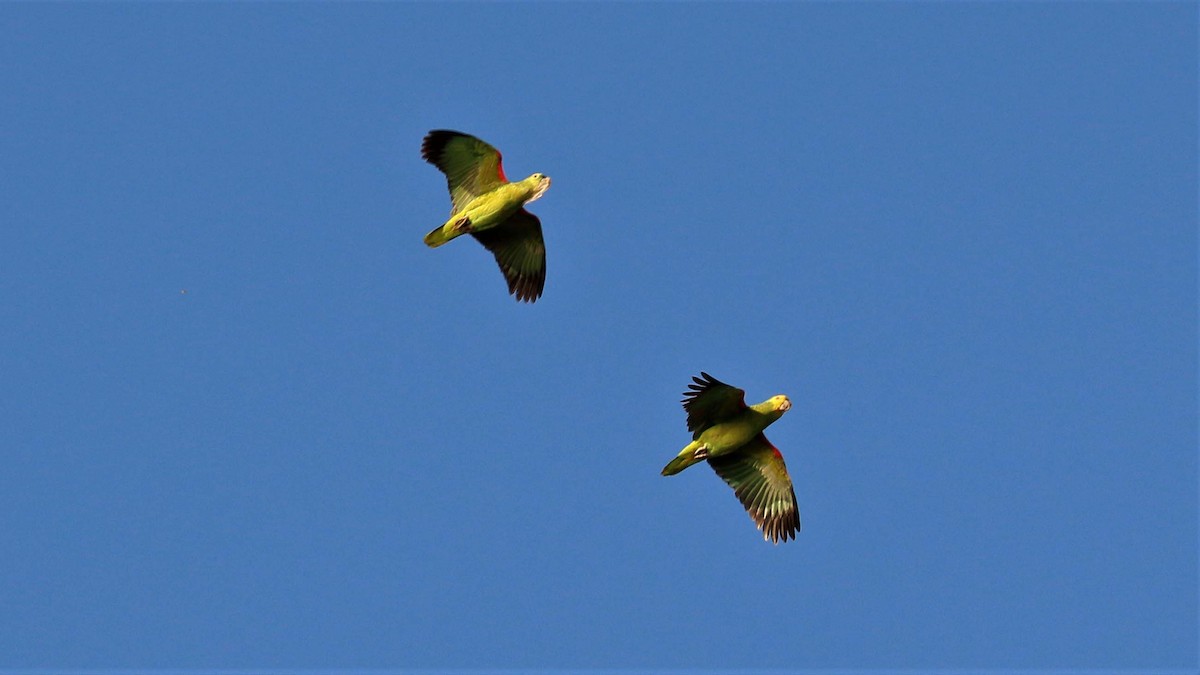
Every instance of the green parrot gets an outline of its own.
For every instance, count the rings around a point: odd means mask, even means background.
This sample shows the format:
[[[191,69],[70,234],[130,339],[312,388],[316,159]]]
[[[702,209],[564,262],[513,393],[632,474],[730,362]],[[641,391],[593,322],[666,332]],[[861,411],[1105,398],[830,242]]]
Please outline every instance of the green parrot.
[[[687,417],[688,430],[693,432],[693,441],[662,469],[663,476],[673,475],[704,459],[732,489],[767,540],[777,544],[782,540],[794,539],[801,526],[795,493],[781,453],[764,436],[763,431],[792,407],[787,396],[777,395],[753,406],[745,405],[745,391],[719,381],[703,371],[700,378],[693,377],[694,384],[689,384],[682,401]]]
[[[517,183],[508,182],[503,170],[501,154],[491,145],[475,137],[455,131],[433,130],[424,137],[421,150],[422,157],[445,174],[452,201],[452,209],[450,219],[426,235],[423,241],[433,249],[463,234],[469,233],[493,254],[508,284],[509,291],[518,301],[535,302],[543,293],[546,266],[545,249],[540,220],[525,209],[525,205],[541,197],[550,186],[551,178],[538,172]]]

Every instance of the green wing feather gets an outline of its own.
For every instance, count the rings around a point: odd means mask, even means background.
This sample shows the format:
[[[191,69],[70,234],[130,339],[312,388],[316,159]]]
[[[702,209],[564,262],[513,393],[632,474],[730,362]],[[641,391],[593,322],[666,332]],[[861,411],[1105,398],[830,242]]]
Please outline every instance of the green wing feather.
[[[522,208],[501,225],[471,234],[493,254],[508,284],[509,290],[519,301],[534,302],[541,296],[544,287],[546,268],[546,252],[539,218]]]
[[[776,448],[760,433],[757,437],[735,452],[709,458],[708,462],[720,477],[733,488],[737,497],[763,534],[765,539],[777,544],[781,540],[794,539],[801,526],[800,517],[794,490],[782,456]]]
[[[446,175],[452,202],[451,216],[458,213],[473,199],[508,182],[503,172],[501,153],[491,145],[471,135],[449,130],[435,130],[428,133],[423,140],[421,151],[423,159],[435,166]]]
[[[694,440],[707,428],[739,414],[747,408],[744,399],[744,390],[726,384],[717,380],[703,371],[700,378],[692,377],[694,384],[688,384],[689,391],[684,392],[682,402],[687,415],[688,430],[694,433]]]

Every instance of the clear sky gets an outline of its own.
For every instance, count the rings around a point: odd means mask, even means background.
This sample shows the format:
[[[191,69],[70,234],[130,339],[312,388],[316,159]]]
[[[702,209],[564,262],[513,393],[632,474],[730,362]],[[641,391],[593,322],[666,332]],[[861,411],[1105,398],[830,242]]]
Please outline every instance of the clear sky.
[[[1167,3],[475,4],[0,4],[0,666],[10,668],[765,668],[1195,668],[1197,664],[1197,4]],[[431,251],[420,240],[450,209],[443,176],[419,157],[420,138],[433,128],[462,129],[498,146],[510,177],[546,172],[554,185],[530,210],[542,218],[549,258],[545,296],[533,306],[512,301],[489,254],[468,238]],[[797,542],[765,544],[729,489],[704,464],[667,479],[658,471],[689,440],[679,394],[701,369],[744,389],[752,402],[787,393],[796,406],[767,432],[787,458],[804,520]]]

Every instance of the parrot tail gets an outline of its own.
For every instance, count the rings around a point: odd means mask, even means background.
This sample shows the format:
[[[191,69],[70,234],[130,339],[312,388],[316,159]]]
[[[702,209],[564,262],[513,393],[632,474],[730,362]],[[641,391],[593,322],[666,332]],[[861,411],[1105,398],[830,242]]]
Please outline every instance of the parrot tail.
[[[707,457],[707,448],[696,441],[687,446],[672,460],[663,468],[662,473],[663,476],[675,475],[690,466],[703,460]]]
[[[443,226],[439,226],[424,236],[424,243],[430,247],[435,248],[444,244],[451,240],[453,237],[448,236],[445,234]]]
[[[444,244],[460,235],[471,231],[472,223],[468,217],[461,217],[453,223],[448,223],[438,227],[427,234],[424,238],[424,243],[430,247],[435,248]]]

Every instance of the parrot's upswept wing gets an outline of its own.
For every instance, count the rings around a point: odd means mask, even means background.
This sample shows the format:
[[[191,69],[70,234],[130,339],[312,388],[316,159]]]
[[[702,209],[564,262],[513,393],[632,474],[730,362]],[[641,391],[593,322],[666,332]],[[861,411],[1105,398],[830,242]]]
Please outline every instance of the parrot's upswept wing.
[[[533,302],[542,294],[545,280],[546,266],[546,252],[539,218],[522,208],[512,215],[503,225],[472,234],[477,240],[492,252],[508,284],[509,290],[520,301]]]
[[[446,175],[452,202],[451,216],[458,212],[473,199],[507,182],[502,166],[502,158],[500,152],[487,143],[473,136],[450,130],[435,130],[428,133],[423,140],[421,151],[423,159],[435,166]]]
[[[694,440],[705,429],[740,413],[747,408],[744,399],[744,390],[726,384],[717,380],[707,373],[701,371],[701,378],[693,377],[694,384],[688,384],[689,391],[684,392],[682,402],[687,415],[688,430],[694,432]]]
[[[779,451],[761,434],[734,453],[709,458],[708,462],[720,477],[734,489],[736,495],[767,540],[777,544],[781,540],[794,539],[801,526],[799,512],[794,490],[783,459]]]

